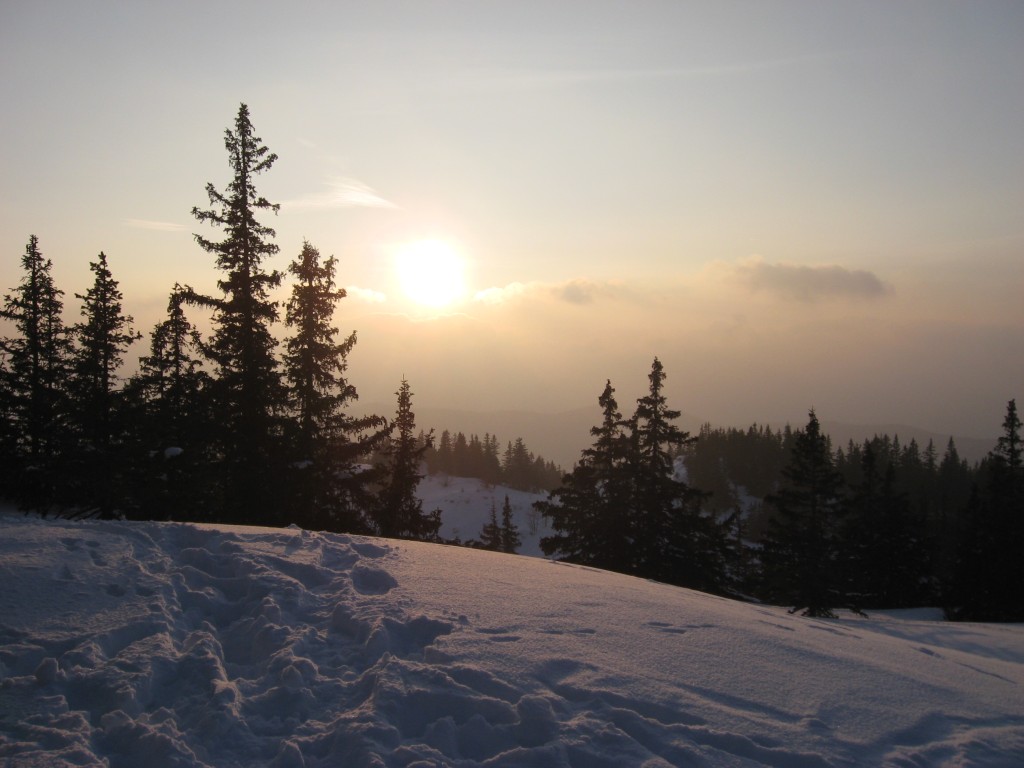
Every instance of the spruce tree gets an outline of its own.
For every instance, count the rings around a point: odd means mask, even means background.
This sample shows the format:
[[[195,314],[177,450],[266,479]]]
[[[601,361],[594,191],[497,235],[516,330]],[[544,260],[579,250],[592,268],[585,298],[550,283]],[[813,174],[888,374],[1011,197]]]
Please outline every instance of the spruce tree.
[[[437,450],[437,459],[438,471],[444,474],[449,475],[454,474],[454,457],[451,432],[443,429]]]
[[[633,565],[633,548],[636,538],[633,516],[633,479],[631,474],[630,453],[631,443],[609,379],[597,401],[603,412],[601,424],[590,429],[595,442],[581,454],[588,467],[589,478],[596,488],[598,503],[593,512],[592,546],[595,563],[600,567],[621,572],[630,572]]]
[[[904,608],[919,605],[929,596],[927,592],[928,562],[924,521],[912,513],[907,494],[897,489],[895,465],[891,460],[881,467],[874,441],[865,441],[862,452],[862,479],[849,496],[843,518],[839,523],[841,538],[837,543],[839,557],[845,569],[845,578],[842,585],[846,603],[856,608]]]
[[[156,324],[151,333],[149,354],[139,357],[139,372],[127,383],[126,392],[132,412],[134,448],[133,462],[134,484],[134,515],[148,519],[209,520],[217,506],[210,495],[214,482],[211,474],[213,415],[210,405],[210,377],[202,366],[203,339],[184,313],[182,288],[176,285],[169,298],[166,319]]]
[[[428,434],[426,443],[418,441],[411,401],[412,395],[408,381],[403,378],[397,395],[398,399],[397,413],[393,426],[397,432],[387,449],[388,461],[385,471],[385,478],[379,502],[376,506],[374,522],[377,534],[384,537],[426,540],[436,540],[440,526],[440,510],[425,514],[416,492],[423,475],[420,470],[422,457],[431,440]]]
[[[205,186],[211,209],[192,208],[195,218],[220,230],[220,240],[194,235],[200,247],[216,256],[216,265],[225,275],[217,284],[223,295],[217,299],[188,291],[190,301],[212,308],[214,332],[207,351],[215,366],[216,407],[221,427],[219,439],[224,480],[224,516],[228,521],[283,525],[281,476],[284,459],[278,450],[282,437],[282,414],[286,400],[271,327],[278,320],[278,306],[269,296],[282,282],[282,272],[266,269],[263,262],[279,252],[272,240],[276,232],[256,219],[260,212],[276,213],[280,208],[255,191],[255,177],[271,168],[277,159],[254,133],[247,106],[241,104],[233,128],[225,130],[225,145],[233,178],[222,193],[211,182]]]
[[[501,467],[499,455],[499,447],[497,437],[486,433],[483,444],[484,455],[483,456],[483,474],[482,478],[487,486],[492,486],[498,483],[501,477]]]
[[[7,447],[10,460],[8,493],[24,508],[45,511],[55,500],[56,487],[60,476],[56,466],[64,444],[70,340],[62,319],[63,291],[56,288],[52,275],[52,262],[40,253],[38,237],[31,235],[21,260],[23,276],[18,286],[3,299],[2,317],[12,321],[17,335],[0,340],[0,349],[5,357],[2,375],[6,415]]]
[[[319,251],[305,241],[301,253],[288,269],[295,279],[291,297],[286,307],[286,323],[295,333],[287,339],[284,363],[290,413],[288,436],[291,458],[288,470],[290,481],[287,501],[290,520],[306,528],[348,532],[366,532],[369,525],[362,511],[370,504],[366,484],[372,477],[358,467],[359,459],[373,450],[387,434],[385,420],[375,416],[354,418],[345,411],[358,397],[355,387],[346,378],[348,356],[357,341],[355,331],[339,341],[332,321],[337,304],[347,293],[335,283],[336,260],[332,257],[321,262]]]
[[[484,524],[479,535],[479,544],[481,548],[492,551],[500,551],[502,547],[502,529],[497,520],[497,513],[493,498],[492,499],[489,521]]]
[[[504,484],[512,488],[529,491],[535,491],[537,487],[532,478],[534,458],[521,437],[517,437],[514,442],[508,443],[503,460],[502,475]]]
[[[765,499],[777,510],[770,522],[762,553],[767,592],[771,600],[795,605],[791,612],[802,611],[805,616],[834,617],[832,609],[845,602],[839,563],[837,524],[842,494],[843,481],[833,464],[828,438],[821,432],[816,413],[812,410],[805,430],[794,433],[790,461],[783,471],[783,486],[778,493]]]
[[[977,621],[1024,621],[1024,472],[1022,453],[1021,422],[1017,414],[1015,400],[1009,400],[1003,424],[1003,432],[984,464],[983,481],[976,489],[964,515],[960,530],[953,584],[950,593],[950,614],[952,618]]]
[[[634,535],[632,528],[632,491],[631,468],[628,464],[629,446],[611,382],[609,380],[598,400],[602,410],[602,423],[590,429],[595,442],[585,450],[571,472],[563,476],[561,485],[551,491],[546,499],[534,503],[534,508],[546,517],[555,533],[540,540],[541,549],[547,555],[571,562],[627,573],[632,572],[632,550]],[[507,455],[512,455],[511,444]]]
[[[95,281],[85,294],[75,294],[82,302],[81,313],[83,320],[73,327],[74,345],[70,383],[71,401],[74,409],[75,461],[71,471],[76,480],[75,503],[94,506],[99,514],[111,514],[124,502],[122,465],[125,430],[123,399],[117,373],[129,346],[142,336],[132,328],[133,317],[123,314],[121,291],[109,268],[106,255],[101,252],[97,261],[89,264]]]
[[[512,554],[516,553],[522,542],[518,527],[514,522],[512,516],[512,507],[508,496],[506,493],[504,500],[502,511],[502,521],[499,535],[500,551]],[[492,506],[492,516],[493,514],[493,504]]]
[[[701,504],[704,495],[678,477],[675,468],[675,455],[696,440],[673,424],[681,412],[669,408],[664,391],[665,374],[661,362],[655,357],[649,377],[649,393],[637,401],[637,408],[631,420],[634,512],[636,517],[635,572],[642,576],[707,591],[720,591],[724,586],[726,539],[726,530],[711,517],[702,513]]]

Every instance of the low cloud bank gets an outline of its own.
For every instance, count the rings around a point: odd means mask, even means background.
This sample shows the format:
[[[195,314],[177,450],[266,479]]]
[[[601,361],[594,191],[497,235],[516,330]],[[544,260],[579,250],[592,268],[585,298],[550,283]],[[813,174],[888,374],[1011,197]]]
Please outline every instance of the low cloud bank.
[[[755,257],[737,264],[734,273],[736,278],[754,290],[771,292],[785,299],[807,302],[833,297],[863,299],[875,299],[889,293],[889,288],[874,273],[864,270],[851,270],[838,265],[814,266],[780,263],[770,263],[759,257]]]

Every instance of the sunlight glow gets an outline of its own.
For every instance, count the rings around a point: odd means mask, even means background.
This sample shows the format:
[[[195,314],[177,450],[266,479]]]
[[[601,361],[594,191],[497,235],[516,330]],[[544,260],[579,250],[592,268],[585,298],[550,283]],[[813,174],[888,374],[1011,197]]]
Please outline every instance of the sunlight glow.
[[[447,306],[463,297],[466,293],[465,264],[450,244],[439,240],[420,240],[405,245],[398,249],[395,258],[397,274],[403,291],[411,300],[419,304],[436,308]]]

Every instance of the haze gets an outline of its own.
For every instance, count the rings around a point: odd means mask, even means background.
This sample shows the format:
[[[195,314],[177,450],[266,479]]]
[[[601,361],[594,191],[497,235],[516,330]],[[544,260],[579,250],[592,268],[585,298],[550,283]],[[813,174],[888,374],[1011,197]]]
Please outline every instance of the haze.
[[[639,2],[116,3],[6,2],[0,5],[0,94],[5,114],[0,145],[0,291],[13,288],[28,235],[37,233],[72,317],[90,280],[87,264],[104,250],[139,329],[148,334],[176,281],[212,291],[217,278],[211,258],[194,243],[191,207],[206,204],[205,184],[230,180],[222,138],[242,101],[249,105],[257,133],[280,159],[256,186],[282,208],[274,221],[281,252],[271,265],[283,270],[307,240],[339,261],[338,280],[350,290],[336,317],[342,332],[359,331],[348,372],[363,401],[390,401],[404,374],[423,407],[554,411],[592,405],[610,377],[625,411],[645,389],[652,357],[665,363],[671,405],[723,426],[789,420],[801,425],[812,405],[824,420],[912,424],[956,435],[995,436],[1010,398],[1024,396],[1024,44],[1024,5],[1017,2],[701,3]],[[427,242],[457,255],[462,270],[458,292],[411,298],[395,265],[410,246]]]

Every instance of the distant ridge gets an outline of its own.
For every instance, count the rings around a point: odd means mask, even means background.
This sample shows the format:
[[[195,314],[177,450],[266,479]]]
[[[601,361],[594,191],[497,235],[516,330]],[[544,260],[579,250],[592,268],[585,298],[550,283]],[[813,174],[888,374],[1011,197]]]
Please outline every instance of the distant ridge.
[[[569,470],[578,459],[582,450],[591,444],[590,428],[600,422],[601,412],[597,405],[552,413],[515,410],[476,411],[448,408],[434,408],[417,404],[415,408],[417,426],[425,430],[432,428],[439,434],[446,429],[454,433],[476,434],[481,437],[486,433],[496,435],[502,447],[521,436],[530,451]],[[827,420],[822,422],[822,428],[831,437],[834,448],[845,448],[851,439],[858,444],[877,435],[899,436],[900,444],[906,446],[913,438],[923,452],[931,439],[940,460],[951,436],[904,424],[853,424]],[[996,436],[989,439],[952,435],[960,457],[972,464],[983,459],[996,445]],[[679,421],[679,427],[695,435],[705,420],[684,412]],[[366,413],[375,413],[392,417],[395,404],[371,403],[364,406]],[[720,424],[711,422],[712,427],[734,427],[745,429],[751,424]],[[773,430],[782,429],[786,423],[767,422]],[[794,421],[789,424],[795,430],[804,426],[804,421]]]
[[[887,435],[899,438],[901,446],[907,446],[912,439],[917,441],[919,448],[923,451],[927,447],[929,440],[933,441],[937,456],[941,460],[951,435],[938,433],[912,426],[900,424],[885,424],[857,425],[840,422],[822,421],[822,428],[832,439],[833,448],[845,448],[851,439],[856,443],[860,443],[875,436]],[[952,435],[959,456],[972,464],[984,458],[995,446],[997,441],[996,436],[989,439]]]

